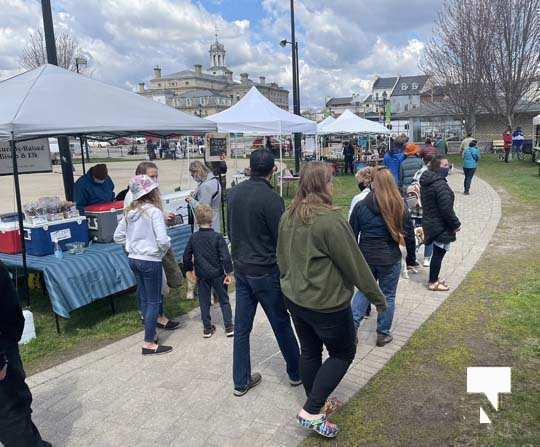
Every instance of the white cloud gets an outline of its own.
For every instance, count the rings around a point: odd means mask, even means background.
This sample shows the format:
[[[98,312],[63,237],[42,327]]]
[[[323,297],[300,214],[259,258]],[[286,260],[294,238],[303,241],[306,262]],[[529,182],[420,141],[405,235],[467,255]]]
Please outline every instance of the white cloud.
[[[245,18],[230,21],[208,11],[196,0],[58,0],[53,3],[56,9],[54,17],[56,31],[69,30],[78,40],[88,56],[94,77],[127,88],[133,88],[138,82],[150,78],[153,65],[160,64],[165,73],[188,68],[197,63],[208,64],[208,48],[217,27],[220,40],[226,45],[228,66],[237,74],[247,71],[253,78],[263,75],[287,88],[291,86],[290,47],[280,48],[279,40],[290,37],[289,2],[281,0],[260,0],[266,17],[256,23]],[[302,104],[306,106],[322,106],[325,96],[349,95],[353,92],[368,92],[374,75],[414,74],[419,71],[417,65],[422,52],[424,39],[440,0],[388,0],[381,2],[366,0],[296,0],[297,37],[300,44]],[[18,61],[28,32],[41,26],[40,2],[33,0],[0,0],[2,19],[0,23],[0,78],[20,71]]]

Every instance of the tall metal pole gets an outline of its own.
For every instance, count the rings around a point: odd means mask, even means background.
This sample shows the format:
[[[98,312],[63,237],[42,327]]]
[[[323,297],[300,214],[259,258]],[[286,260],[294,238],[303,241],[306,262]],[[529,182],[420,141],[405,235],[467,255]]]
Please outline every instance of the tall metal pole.
[[[24,234],[23,211],[22,209],[18,167],[16,148],[16,144],[14,140],[14,136],[12,132],[10,144],[13,168],[14,183],[15,189],[16,200],[18,219],[20,241],[22,250],[23,276],[23,295],[26,300],[27,306],[30,307],[30,297],[28,285],[28,272],[26,252],[26,246]]]
[[[291,38],[292,60],[293,90],[293,113],[300,116],[299,80],[298,63],[298,53],[297,44],[295,36],[294,2],[294,0],[290,0],[291,24]],[[301,133],[294,133],[294,140],[295,164],[295,172],[299,173],[300,169],[301,147]]]
[[[67,137],[59,137],[58,142],[62,171],[65,195],[67,200],[73,200],[73,191],[74,187],[73,168],[71,152],[69,146],[69,141]],[[43,20],[45,41],[47,54],[47,63],[54,65],[58,65],[53,22],[50,0],[41,0]]]

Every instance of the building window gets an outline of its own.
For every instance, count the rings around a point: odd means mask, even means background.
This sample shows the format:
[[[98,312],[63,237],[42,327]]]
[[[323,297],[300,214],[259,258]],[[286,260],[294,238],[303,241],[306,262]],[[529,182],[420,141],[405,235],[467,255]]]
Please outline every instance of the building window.
[[[189,98],[187,98],[186,100],[186,104],[189,108],[192,104],[191,99]]]
[[[189,81],[185,81],[185,85],[189,85]]]
[[[157,86],[160,87],[161,87],[161,83],[158,83]]]

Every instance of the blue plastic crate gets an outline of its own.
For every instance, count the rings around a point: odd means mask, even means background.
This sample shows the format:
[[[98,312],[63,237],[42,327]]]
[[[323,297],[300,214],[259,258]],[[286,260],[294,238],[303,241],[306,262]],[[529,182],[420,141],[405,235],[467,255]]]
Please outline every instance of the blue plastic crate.
[[[27,254],[35,256],[45,256],[54,254],[54,239],[59,238],[58,242],[62,250],[67,250],[66,244],[73,242],[81,242],[88,243],[88,225],[85,217],[82,216],[58,221],[34,225],[25,223],[24,227],[25,231],[26,248]]]

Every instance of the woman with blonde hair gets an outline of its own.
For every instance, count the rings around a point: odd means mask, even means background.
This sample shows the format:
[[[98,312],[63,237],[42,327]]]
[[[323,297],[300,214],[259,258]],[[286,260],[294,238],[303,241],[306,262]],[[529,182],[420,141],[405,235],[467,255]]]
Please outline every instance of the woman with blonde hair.
[[[364,167],[357,172],[355,176],[358,186],[360,193],[354,196],[351,202],[348,215],[350,219],[350,216],[354,208],[358,202],[362,200],[367,196],[370,191],[370,187],[372,180],[372,176],[375,168],[369,167]]]
[[[137,175],[130,180],[129,187],[133,197],[133,201],[125,210],[124,215],[119,223],[114,235],[114,241],[125,246],[128,255],[130,267],[134,274],[136,280],[141,309],[144,319],[144,343],[142,349],[142,355],[164,354],[172,351],[172,346],[157,345],[156,322],[162,303],[162,279],[163,272],[162,259],[170,247],[170,239],[167,234],[162,208],[158,184],[146,175]]]
[[[222,188],[218,178],[200,161],[197,160],[190,163],[189,170],[192,177],[198,185],[196,190],[186,199],[195,211],[199,203],[207,205],[211,207],[214,213],[214,217],[212,225],[212,229],[217,232],[221,232],[221,200]],[[199,226],[195,223],[195,231]]]
[[[301,346],[300,372],[307,399],[296,418],[299,424],[326,437],[335,437],[340,429],[328,420],[328,416],[340,408],[341,403],[334,398],[327,399],[343,378],[356,353],[356,338],[351,309],[351,299],[355,285],[360,290],[383,312],[386,306],[384,297],[360,251],[350,227],[342,216],[341,211],[332,205],[332,175],[326,164],[321,162],[311,162],[303,166],[300,174],[299,187],[294,200],[280,221],[277,254],[281,285],[287,307],[291,314]],[[323,364],[322,359],[323,345],[327,349],[329,356]]]
[[[377,338],[376,345],[381,347],[393,340],[390,331],[392,323],[395,305],[395,298],[401,267],[401,254],[400,245],[404,244],[404,237],[406,232],[408,238],[414,238],[413,230],[404,201],[390,171],[386,168],[376,168],[371,186],[371,191],[364,200],[358,203],[351,214],[350,221],[354,235],[363,254],[386,299],[387,307],[385,311],[378,313],[377,322]],[[352,305],[353,309],[354,322],[357,330],[366,312],[369,303],[361,291],[354,296]]]

